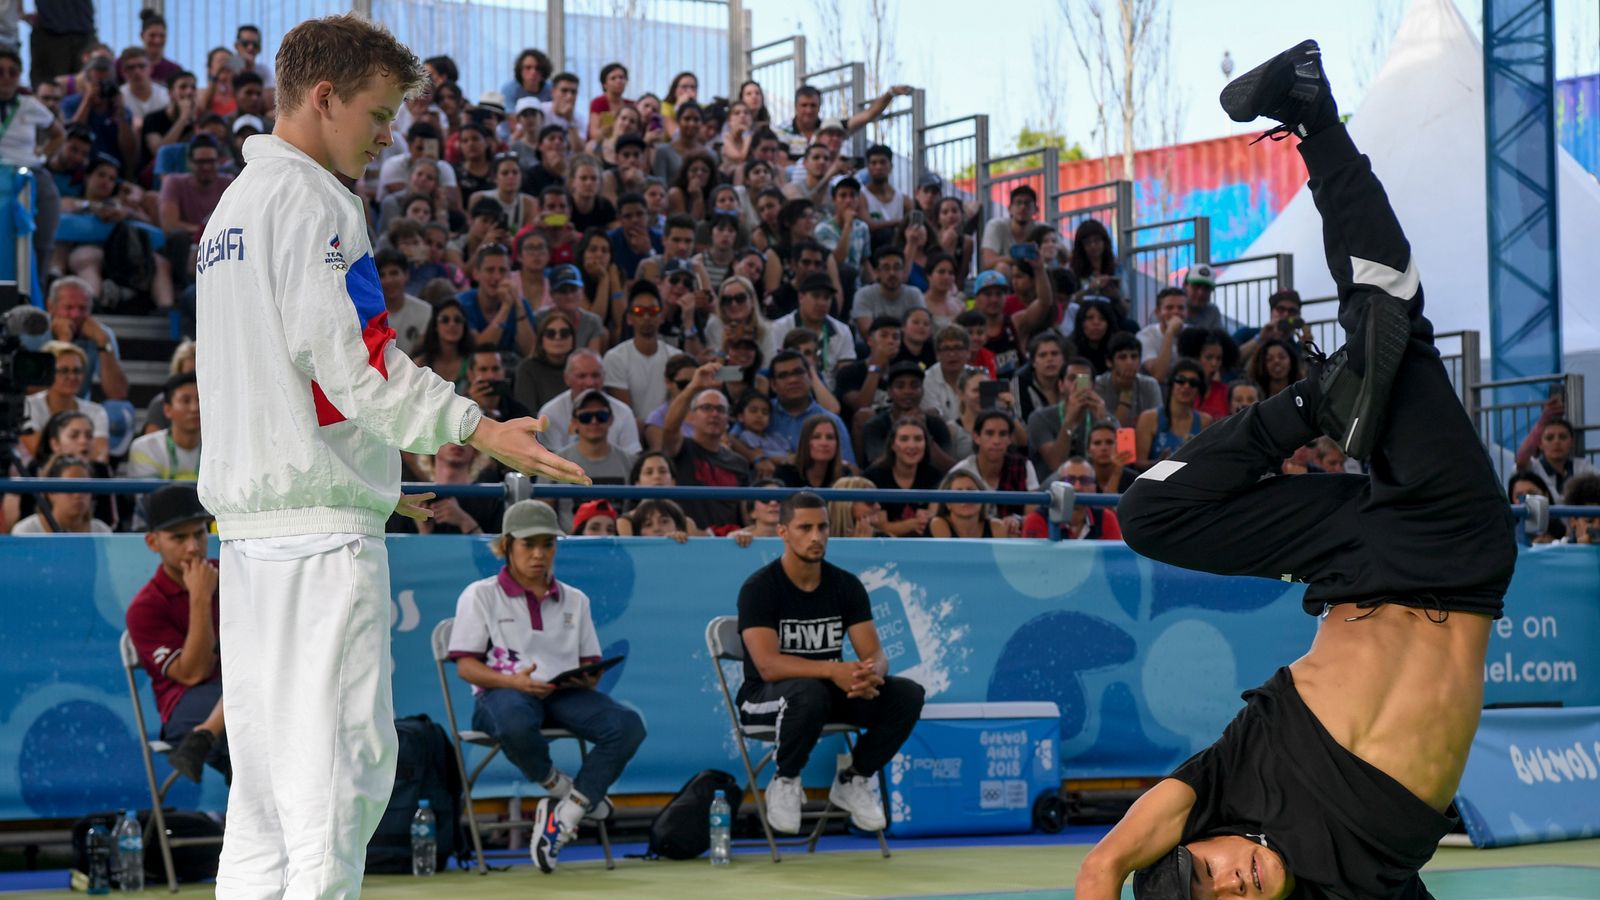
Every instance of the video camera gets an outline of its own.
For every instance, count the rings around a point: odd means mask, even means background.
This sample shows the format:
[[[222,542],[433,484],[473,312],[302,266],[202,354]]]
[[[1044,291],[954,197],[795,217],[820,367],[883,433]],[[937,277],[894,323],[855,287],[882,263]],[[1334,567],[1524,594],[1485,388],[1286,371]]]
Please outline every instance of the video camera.
[[[14,281],[0,281],[0,461],[8,460],[22,427],[25,407],[25,396],[29,388],[51,385],[54,379],[54,356],[38,351],[51,338],[50,319],[46,313],[27,302]]]

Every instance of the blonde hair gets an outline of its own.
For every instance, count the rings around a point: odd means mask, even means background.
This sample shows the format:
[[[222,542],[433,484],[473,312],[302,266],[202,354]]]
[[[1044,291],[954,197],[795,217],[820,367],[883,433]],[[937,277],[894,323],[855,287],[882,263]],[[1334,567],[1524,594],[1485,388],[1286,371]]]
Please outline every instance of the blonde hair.
[[[986,492],[992,489],[981,476],[968,469],[960,468],[952,468],[943,478],[937,489],[941,491],[952,490],[953,483],[959,478],[965,478],[971,481],[977,490]],[[940,517],[948,514],[948,503],[939,502],[931,505],[931,512],[934,517]],[[980,509],[979,516],[984,519],[992,518],[995,510],[991,504],[983,504]]]
[[[73,343],[59,340],[52,340],[44,344],[41,348],[42,352],[50,353],[58,362],[63,355],[70,354],[76,354],[87,368],[89,362],[88,357],[84,349]]]
[[[828,508],[830,534],[835,537],[847,537],[852,535],[856,524],[853,509],[853,501],[829,501]],[[830,487],[842,489],[876,489],[877,485],[865,477],[857,476],[845,476],[834,482]]]
[[[323,81],[331,81],[335,96],[347,102],[366,87],[374,76],[396,78],[406,98],[417,96],[431,83],[421,61],[382,25],[352,14],[344,14],[308,20],[297,25],[284,36],[276,56],[274,66],[277,84],[276,101],[280,115],[293,113],[315,85]]]
[[[195,360],[197,349],[196,343],[193,339],[185,338],[174,350],[169,363],[169,376],[180,374],[184,362]]]

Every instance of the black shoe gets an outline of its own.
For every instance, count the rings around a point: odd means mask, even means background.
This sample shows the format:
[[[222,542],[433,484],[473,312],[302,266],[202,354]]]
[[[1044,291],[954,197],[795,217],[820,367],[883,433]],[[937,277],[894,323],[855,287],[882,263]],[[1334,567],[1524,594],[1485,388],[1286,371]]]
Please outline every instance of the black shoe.
[[[1312,416],[1315,425],[1338,443],[1347,456],[1365,462],[1375,449],[1395,376],[1404,357],[1410,337],[1411,323],[1401,302],[1389,297],[1370,297],[1364,319],[1345,345],[1330,356],[1325,356],[1312,344],[1307,344],[1308,369],[1306,381],[1314,393]]]
[[[216,741],[215,736],[205,729],[195,729],[183,738],[175,749],[168,753],[167,760],[175,770],[195,783],[200,783],[205,763]]]
[[[1225,112],[1236,122],[1249,122],[1262,117],[1278,120],[1282,125],[1263,134],[1280,140],[1290,132],[1304,138],[1340,121],[1321,60],[1320,49],[1315,41],[1308,39],[1252,69],[1229,83],[1221,92],[1220,101]]]

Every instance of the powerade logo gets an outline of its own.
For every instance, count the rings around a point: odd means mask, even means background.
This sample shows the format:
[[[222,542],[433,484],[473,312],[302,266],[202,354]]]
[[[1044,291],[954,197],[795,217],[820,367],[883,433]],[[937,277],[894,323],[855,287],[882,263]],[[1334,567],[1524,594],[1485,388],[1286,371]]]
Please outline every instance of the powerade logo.
[[[197,248],[196,272],[203,273],[212,266],[225,261],[234,260],[242,261],[246,258],[243,237],[243,229],[239,227],[232,227],[223,230],[205,241]]]

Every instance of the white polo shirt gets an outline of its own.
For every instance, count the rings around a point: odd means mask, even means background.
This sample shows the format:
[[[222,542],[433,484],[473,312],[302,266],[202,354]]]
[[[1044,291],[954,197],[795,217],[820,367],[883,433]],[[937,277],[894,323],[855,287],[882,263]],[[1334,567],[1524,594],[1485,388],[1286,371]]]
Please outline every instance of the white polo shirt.
[[[589,599],[585,593],[556,579],[544,597],[534,597],[512,578],[504,566],[498,575],[476,581],[466,587],[459,598],[449,644],[449,658],[471,657],[481,661],[499,673],[514,674],[532,663],[534,677],[545,681],[564,671],[601,659],[601,649],[592,619]],[[483,690],[474,686],[475,695]]]

